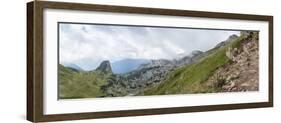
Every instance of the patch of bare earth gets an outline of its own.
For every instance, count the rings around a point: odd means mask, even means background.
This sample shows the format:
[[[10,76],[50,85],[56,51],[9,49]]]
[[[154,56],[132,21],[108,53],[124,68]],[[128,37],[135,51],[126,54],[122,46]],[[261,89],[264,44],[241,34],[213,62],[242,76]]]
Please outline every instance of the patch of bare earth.
[[[226,53],[226,55],[230,60],[231,62],[217,69],[214,73],[208,80],[204,82],[204,85],[213,88],[219,88],[218,92],[219,91],[224,92],[231,92],[252,91],[258,91],[259,87],[258,62],[258,41],[257,34],[253,37],[254,33],[242,41],[241,47],[237,48],[229,48]]]

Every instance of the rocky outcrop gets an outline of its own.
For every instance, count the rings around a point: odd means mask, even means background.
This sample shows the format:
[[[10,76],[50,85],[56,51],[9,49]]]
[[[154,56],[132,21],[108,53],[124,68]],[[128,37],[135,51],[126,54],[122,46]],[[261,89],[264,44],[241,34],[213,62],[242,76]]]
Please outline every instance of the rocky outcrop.
[[[174,66],[171,61],[161,60],[154,60],[149,64],[143,65],[138,69],[133,71],[126,74],[114,75],[109,79],[108,83],[109,84],[102,87],[107,96],[114,96],[112,97],[121,96],[127,96],[140,95],[145,88],[149,86],[151,86],[160,82],[164,78],[166,74],[174,68]]]
[[[97,67],[96,71],[100,71],[106,73],[112,73],[112,71],[110,63],[107,59],[106,61],[104,61],[99,65],[101,66]]]
[[[258,35],[256,31],[255,33],[248,34],[247,36],[242,42],[241,46],[236,48],[228,48],[225,54],[226,54],[227,58],[231,61],[230,63],[224,66],[217,69],[211,77],[207,80],[206,85],[210,87],[217,88],[221,88],[221,90],[219,91],[226,92],[247,91],[257,91],[259,86],[258,81],[259,76],[258,75]]]
[[[233,48],[229,47],[226,52],[225,54],[227,57],[227,58],[233,62],[237,61],[238,59],[237,60],[237,55],[240,54],[240,50],[236,49],[238,48]]]

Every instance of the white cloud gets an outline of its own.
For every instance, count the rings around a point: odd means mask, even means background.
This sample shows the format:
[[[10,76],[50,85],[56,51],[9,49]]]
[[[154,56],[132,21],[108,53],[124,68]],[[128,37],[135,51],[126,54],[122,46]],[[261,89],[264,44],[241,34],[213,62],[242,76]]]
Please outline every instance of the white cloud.
[[[210,30],[194,29],[165,28],[145,27],[123,26],[96,25],[76,24],[64,24],[60,23],[60,43],[59,47],[60,51],[60,63],[63,64],[73,63],[78,65],[87,70],[95,69],[103,60],[109,60],[112,62],[126,58],[153,59],[171,59],[179,54],[192,52],[194,50],[198,50],[205,51],[213,47],[220,42],[226,40],[231,34],[239,34],[239,31]]]

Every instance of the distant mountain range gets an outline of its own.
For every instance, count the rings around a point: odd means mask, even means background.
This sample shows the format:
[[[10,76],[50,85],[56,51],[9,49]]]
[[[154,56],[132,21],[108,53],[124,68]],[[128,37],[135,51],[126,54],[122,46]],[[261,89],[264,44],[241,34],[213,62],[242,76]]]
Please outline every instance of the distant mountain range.
[[[113,73],[118,74],[122,74],[130,72],[137,69],[140,66],[144,64],[152,63],[151,62],[151,60],[143,59],[122,59],[124,60],[120,60],[112,63],[111,65]]]
[[[95,69],[102,69],[103,67],[107,67],[108,63],[110,68],[106,68],[106,69],[110,69],[110,71],[111,71],[115,74],[123,74],[133,71],[137,69],[142,65],[148,64],[151,63],[151,60],[143,59],[131,59],[127,58],[129,59],[124,59],[111,63],[108,61],[107,60],[102,62],[100,66],[97,66],[99,67]],[[65,64],[64,66],[71,69],[78,71],[84,71],[81,67],[73,63],[69,64]]]
[[[84,71],[81,67],[73,63],[69,63],[71,64],[65,64],[64,66],[69,68],[72,69],[79,71]]]
[[[186,64],[191,63],[193,59],[194,58],[204,52],[197,50],[194,51],[187,55],[183,56],[183,54],[179,55],[177,59],[172,60],[160,59],[155,60],[143,59],[132,59],[130,58],[124,59],[110,63],[111,62],[107,60],[103,61],[102,62],[95,70],[99,69],[99,70],[104,68],[105,69],[109,69],[104,71],[112,71],[112,73],[117,74],[125,74],[134,71],[138,69],[142,69],[143,67],[154,66],[161,66],[169,64],[172,65],[180,66]],[[74,70],[80,71],[84,71],[81,67],[73,63],[69,64],[64,65],[64,66]],[[109,67],[111,68],[106,68]]]
[[[155,60],[151,59],[133,59],[127,58],[129,59],[123,59],[118,61],[112,62],[114,63],[109,63],[109,60],[108,63],[111,68],[110,68],[114,74],[124,74],[137,70],[144,68],[142,67],[155,66],[162,66],[170,64],[171,65],[180,66],[186,64],[191,63],[196,56],[198,56],[204,52],[197,50],[193,51],[190,54],[180,57],[177,59],[172,60],[160,59]],[[105,62],[104,60],[102,63]]]

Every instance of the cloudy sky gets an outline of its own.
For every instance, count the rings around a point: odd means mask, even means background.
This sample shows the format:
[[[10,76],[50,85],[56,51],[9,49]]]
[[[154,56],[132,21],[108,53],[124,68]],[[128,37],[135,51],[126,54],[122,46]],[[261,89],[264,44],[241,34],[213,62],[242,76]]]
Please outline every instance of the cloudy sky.
[[[235,34],[239,35],[239,31],[210,30],[196,29],[169,28],[149,27],[124,26],[108,25],[98,25],[76,24],[59,23],[59,50],[60,64],[66,65],[69,64],[75,64],[86,70],[90,70],[94,69],[104,60],[109,60],[112,62],[128,58],[137,59],[172,59],[181,54],[188,54],[194,50],[198,50],[205,51],[212,48],[218,43],[227,39],[229,35]]]

